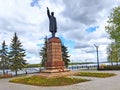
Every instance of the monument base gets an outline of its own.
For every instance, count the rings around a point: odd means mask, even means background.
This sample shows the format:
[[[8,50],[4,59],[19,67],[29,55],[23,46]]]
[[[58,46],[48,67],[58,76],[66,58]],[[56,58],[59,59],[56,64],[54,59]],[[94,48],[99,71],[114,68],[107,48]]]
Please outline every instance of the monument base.
[[[39,74],[37,76],[50,78],[53,77],[59,77],[73,74],[74,73],[69,70],[70,69],[65,68],[65,64],[62,58],[62,53],[61,40],[57,37],[53,37],[49,39],[48,38],[47,45],[47,60],[45,64],[45,70],[44,70]]]
[[[79,72],[74,71],[70,71],[68,72],[57,72],[59,73],[54,72],[50,73],[52,72],[48,73],[49,72],[45,73],[47,72],[42,72],[38,74],[34,75],[35,76],[46,78],[54,78],[66,76],[74,75],[78,73]]]
[[[53,38],[49,38],[47,42],[47,60],[45,64],[45,70],[41,71],[44,73],[54,73],[63,72],[67,72],[71,70],[65,68],[65,64],[62,58],[62,53],[61,40],[57,37],[51,37]]]
[[[42,73],[54,73],[65,72],[69,72],[71,70],[64,68],[59,68],[51,67],[48,69],[47,67],[46,70],[43,70]]]

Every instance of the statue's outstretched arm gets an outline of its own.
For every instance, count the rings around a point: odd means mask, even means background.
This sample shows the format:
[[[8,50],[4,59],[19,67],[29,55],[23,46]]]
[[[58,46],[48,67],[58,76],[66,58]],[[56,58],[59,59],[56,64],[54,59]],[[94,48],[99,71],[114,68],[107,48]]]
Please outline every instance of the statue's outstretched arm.
[[[47,14],[49,18],[50,16],[50,12],[48,6],[47,8]]]

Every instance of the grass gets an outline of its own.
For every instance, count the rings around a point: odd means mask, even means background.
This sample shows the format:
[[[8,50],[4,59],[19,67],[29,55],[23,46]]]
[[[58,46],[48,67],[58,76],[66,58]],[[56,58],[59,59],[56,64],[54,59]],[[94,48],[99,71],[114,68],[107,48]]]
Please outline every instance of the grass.
[[[36,76],[32,76],[30,77],[26,77],[18,78],[10,80],[10,82],[17,83],[26,84],[30,85],[43,86],[59,86],[70,85],[79,83],[88,81],[90,81],[86,79],[76,78],[61,77],[57,78],[43,78]]]
[[[104,78],[109,77],[117,75],[113,73],[104,73],[92,72],[81,72],[75,75],[77,76],[81,76],[94,77]]]

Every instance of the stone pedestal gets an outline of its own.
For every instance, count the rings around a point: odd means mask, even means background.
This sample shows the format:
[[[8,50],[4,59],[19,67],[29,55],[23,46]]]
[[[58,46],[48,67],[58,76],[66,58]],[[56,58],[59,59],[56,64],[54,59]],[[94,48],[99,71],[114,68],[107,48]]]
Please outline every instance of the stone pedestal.
[[[45,64],[45,68],[47,69],[42,72],[49,72],[51,73],[54,72],[52,73],[57,72],[62,72],[69,71],[69,70],[65,68],[65,66],[64,62],[62,58],[62,53],[61,42],[59,38],[57,37],[52,38],[48,39],[47,46],[47,62]]]

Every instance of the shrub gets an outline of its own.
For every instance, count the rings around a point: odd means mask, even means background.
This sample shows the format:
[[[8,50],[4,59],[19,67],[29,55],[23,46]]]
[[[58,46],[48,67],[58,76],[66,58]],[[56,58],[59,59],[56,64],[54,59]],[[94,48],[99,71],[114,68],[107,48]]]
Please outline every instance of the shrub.
[[[102,67],[104,68],[100,68],[100,70],[120,70],[120,65],[116,65],[110,66],[112,65],[108,65],[106,66]]]

